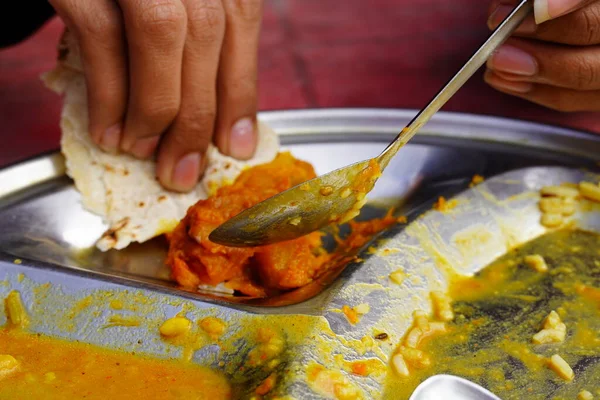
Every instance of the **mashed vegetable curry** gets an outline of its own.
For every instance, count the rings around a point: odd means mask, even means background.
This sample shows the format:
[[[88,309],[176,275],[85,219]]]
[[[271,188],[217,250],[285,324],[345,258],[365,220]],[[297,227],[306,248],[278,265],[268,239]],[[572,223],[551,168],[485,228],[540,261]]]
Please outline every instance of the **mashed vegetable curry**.
[[[279,154],[272,162],[253,167],[241,173],[233,184],[220,188],[215,195],[192,206],[170,237],[170,247],[167,262],[176,281],[183,287],[195,291],[199,285],[217,285],[223,283],[230,289],[249,296],[263,297],[307,285],[330,265],[333,256],[323,249],[322,232],[315,232],[297,239],[261,247],[247,248],[228,247],[211,242],[207,236],[221,224],[239,213],[272,196],[315,177],[315,171],[310,164],[294,158],[289,152]],[[365,244],[369,238],[397,221],[389,213],[385,218],[351,224],[352,234],[339,245],[356,248]]]

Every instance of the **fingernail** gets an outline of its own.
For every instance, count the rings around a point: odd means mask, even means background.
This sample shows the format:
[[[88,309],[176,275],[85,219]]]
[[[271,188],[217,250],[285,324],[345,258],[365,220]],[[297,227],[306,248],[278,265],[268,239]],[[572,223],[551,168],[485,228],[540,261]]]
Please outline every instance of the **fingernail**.
[[[534,3],[534,14],[535,20],[537,24],[540,24],[547,21],[551,19],[551,18],[548,12],[548,1],[546,0],[535,0]]]
[[[535,0],[534,5],[534,12],[536,21],[538,24],[563,15],[571,11],[581,4],[582,4],[583,0]]]
[[[156,136],[152,137],[137,139],[131,148],[130,152],[134,156],[138,158],[145,159],[150,157],[154,152],[158,144],[160,137]]]
[[[235,123],[231,129],[229,143],[229,151],[231,156],[238,159],[248,159],[252,157],[255,151],[256,143],[256,136],[253,121],[249,118],[242,118]]]
[[[190,153],[181,158],[174,167],[172,174],[172,185],[174,189],[182,191],[188,191],[196,185],[198,181],[200,173],[200,165],[201,157],[199,153]]]
[[[493,29],[497,28],[504,19],[511,13],[514,8],[510,6],[504,5],[499,5],[495,10],[490,16],[487,22],[489,29]],[[528,34],[532,34],[536,32],[537,26],[532,16],[528,16],[519,26],[515,31],[515,33]]]
[[[487,65],[490,69],[502,72],[525,76],[532,76],[536,74],[538,70],[537,62],[533,57],[526,52],[518,48],[508,45],[503,45],[489,58]]]
[[[495,74],[490,70],[486,70],[484,77],[485,82],[491,86],[499,90],[517,93],[527,93],[531,91],[533,87],[533,84],[527,82],[523,82],[509,81],[501,78]]]
[[[121,137],[121,131],[122,129],[121,124],[115,124],[106,130],[102,136],[100,144],[100,147],[104,150],[108,152],[116,152],[119,146]]]

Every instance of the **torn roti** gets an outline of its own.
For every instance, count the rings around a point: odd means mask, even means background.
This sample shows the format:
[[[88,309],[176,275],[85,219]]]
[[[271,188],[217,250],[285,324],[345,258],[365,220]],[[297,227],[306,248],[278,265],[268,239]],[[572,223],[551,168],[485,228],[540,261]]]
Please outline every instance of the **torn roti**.
[[[60,125],[62,130],[61,150],[66,159],[67,173],[74,181],[76,188],[80,192],[83,205],[86,209],[102,217],[109,228],[97,242],[99,250],[123,249],[133,242],[143,242],[172,230],[185,215],[188,208],[199,200],[204,199],[217,188],[232,181],[247,167],[268,162],[274,159],[279,149],[279,141],[276,133],[263,123],[258,124],[258,145],[254,157],[247,161],[239,161],[222,154],[211,144],[206,155],[208,167],[202,180],[191,192],[183,194],[167,191],[160,185],[155,176],[155,160],[140,160],[128,155],[114,155],[103,152],[92,141],[87,129],[88,117],[86,87],[77,45],[67,31],[63,37],[59,50],[60,57],[56,68],[44,74],[42,78],[49,88],[65,96]]]

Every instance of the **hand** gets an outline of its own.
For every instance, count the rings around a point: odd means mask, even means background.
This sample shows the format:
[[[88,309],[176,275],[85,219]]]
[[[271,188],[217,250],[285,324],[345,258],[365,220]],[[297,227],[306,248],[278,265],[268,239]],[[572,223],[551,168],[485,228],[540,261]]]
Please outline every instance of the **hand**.
[[[157,154],[157,177],[166,188],[178,191],[189,191],[197,182],[205,168],[204,155],[207,147],[213,140],[223,153],[239,159],[248,159],[253,155],[256,143],[257,52],[262,10],[262,0],[49,0],[79,42],[88,92],[89,114],[89,130],[94,142],[107,152],[123,151],[143,160]]]
[[[485,81],[499,91],[522,98],[552,109],[568,112],[581,111],[600,111],[600,1],[584,0],[535,0],[535,15],[527,18],[515,32],[516,38],[511,38],[488,60]],[[516,0],[495,0],[490,7],[488,25],[491,29],[495,29],[514,7]]]

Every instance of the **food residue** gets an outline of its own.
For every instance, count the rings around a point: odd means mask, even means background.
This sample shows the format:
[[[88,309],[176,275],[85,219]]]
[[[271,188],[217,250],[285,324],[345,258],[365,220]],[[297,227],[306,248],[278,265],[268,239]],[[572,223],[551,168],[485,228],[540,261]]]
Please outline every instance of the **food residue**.
[[[25,308],[21,299],[20,293],[16,290],[12,290],[7,296],[4,301],[5,312],[7,317],[7,321],[10,327],[17,328],[24,328],[28,325],[29,319]]]
[[[566,335],[566,325],[561,321],[560,316],[555,312],[557,311],[552,310],[545,320],[542,329],[534,335],[532,339],[533,343],[539,344],[556,343],[564,342]]]
[[[574,379],[574,373],[572,369],[568,363],[558,354],[553,354],[548,362],[549,368],[553,370],[558,376],[565,380],[570,381]]]
[[[544,226],[550,228],[559,228],[575,213],[577,205],[583,199],[596,203],[600,203],[600,184],[596,184],[586,181],[582,181],[577,184],[567,183],[560,185],[543,186],[540,190],[541,197],[538,204],[542,214],[540,222]]]
[[[441,195],[435,203],[434,202],[433,209],[434,209],[441,212],[447,212],[451,210],[456,207],[458,203],[456,199],[446,200],[446,198],[442,196]]]
[[[389,276],[390,280],[396,284],[399,285],[403,283],[406,278],[406,273],[401,269],[397,269],[396,271],[392,272]]]
[[[484,181],[484,177],[478,174],[475,174],[472,178],[469,187],[473,187],[483,182]]]
[[[369,312],[370,308],[369,304],[363,303],[353,307],[346,305],[342,305],[342,312],[346,317],[349,322],[354,325],[359,322],[361,317]]]
[[[529,255],[525,256],[524,261],[525,263],[536,271],[539,272],[546,272],[548,271],[548,267],[543,257],[538,254],[534,254],[536,255]]]
[[[226,325],[223,321],[218,318],[214,317],[206,317],[199,322],[201,329],[205,332],[214,340],[218,339],[226,330]]]
[[[384,398],[393,395],[408,398],[418,384],[432,375],[448,373],[466,378],[485,387],[502,399],[577,398],[584,389],[600,390],[600,365],[597,361],[600,356],[600,254],[600,234],[576,229],[564,229],[549,232],[509,251],[472,277],[454,277],[447,293],[432,294],[432,316],[420,312],[415,314],[412,327],[408,330],[389,362],[394,374],[388,376]],[[445,331],[423,338],[423,331],[431,331],[431,323],[445,323]],[[563,193],[562,185],[558,190],[545,190],[546,193]],[[544,262],[544,274],[538,272],[541,258]]]
[[[169,338],[180,337],[184,336],[190,331],[191,327],[191,322],[188,318],[176,316],[167,320],[161,325],[159,330],[161,335]]]
[[[208,398],[218,400],[230,399],[232,394],[230,385],[224,376],[205,367],[191,364],[186,364],[173,360],[161,360],[114,350],[103,349],[92,345],[43,336],[18,330],[0,329],[0,399],[120,399],[141,398],[165,400],[187,398]]]

